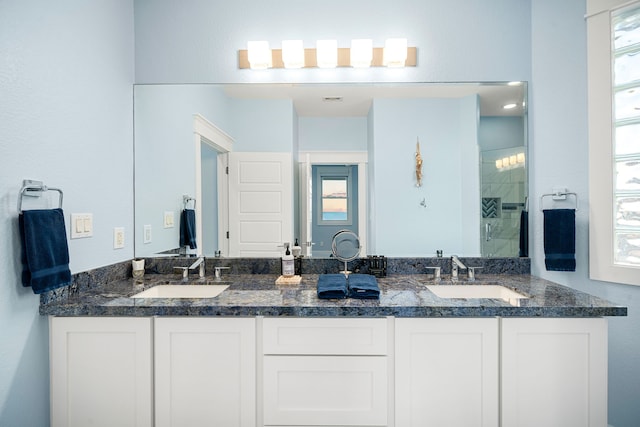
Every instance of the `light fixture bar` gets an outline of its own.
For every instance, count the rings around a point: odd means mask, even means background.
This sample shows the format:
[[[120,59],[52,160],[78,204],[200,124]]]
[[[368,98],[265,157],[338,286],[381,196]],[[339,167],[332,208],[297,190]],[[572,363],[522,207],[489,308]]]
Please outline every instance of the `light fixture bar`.
[[[304,68],[317,68],[316,48],[304,48],[305,58],[305,63]],[[350,60],[350,48],[338,48],[338,60],[337,67],[351,67]],[[373,57],[371,67],[385,67],[383,60],[384,47],[373,47]],[[282,58],[282,49],[272,49],[272,64],[270,68],[276,68],[274,69],[285,68]],[[405,67],[413,67],[417,66],[417,47],[407,47],[407,58],[405,63]],[[238,63],[240,69],[251,69],[248,59],[248,50],[238,50]]]

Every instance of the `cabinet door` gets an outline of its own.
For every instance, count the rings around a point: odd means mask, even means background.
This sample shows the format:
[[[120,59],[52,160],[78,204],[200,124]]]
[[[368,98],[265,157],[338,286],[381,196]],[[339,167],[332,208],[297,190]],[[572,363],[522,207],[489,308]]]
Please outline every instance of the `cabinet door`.
[[[499,402],[498,377],[499,367],[499,320],[494,318],[482,319],[466,319],[458,318],[436,319],[401,318],[395,320],[396,329],[395,394],[396,410],[396,427],[454,427],[481,427],[498,426]]]
[[[562,427],[607,426],[607,328],[606,319],[600,318],[574,319],[523,319],[507,318],[502,320],[502,413],[503,427]]]
[[[156,318],[155,323],[155,405],[157,427],[217,426],[232,427],[255,427],[256,385],[255,319],[245,318]]]
[[[264,356],[264,424],[282,426],[387,426],[387,358],[378,356]]]
[[[74,318],[52,317],[50,323],[51,407],[51,426],[56,427],[116,426],[123,427],[140,427],[152,425],[152,365],[151,318]]]

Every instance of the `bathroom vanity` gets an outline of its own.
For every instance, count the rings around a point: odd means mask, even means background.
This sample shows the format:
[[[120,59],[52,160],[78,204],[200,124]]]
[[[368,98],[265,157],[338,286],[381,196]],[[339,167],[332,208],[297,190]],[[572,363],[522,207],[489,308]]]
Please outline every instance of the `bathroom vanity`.
[[[318,300],[315,289],[317,275],[304,275],[301,285],[275,285],[276,274],[228,276],[229,288],[214,298],[129,298],[141,291],[168,281],[165,275],[147,275],[142,282],[131,279],[110,282],[58,300],[42,303],[41,314],[50,315],[52,426],[97,425],[168,426],[204,425],[243,426],[607,426],[607,316],[625,316],[627,309],[578,291],[527,275],[485,275],[473,284],[501,285],[528,297],[516,301],[497,298],[440,298],[425,286],[436,284],[425,275],[393,275],[380,280],[381,300]]]

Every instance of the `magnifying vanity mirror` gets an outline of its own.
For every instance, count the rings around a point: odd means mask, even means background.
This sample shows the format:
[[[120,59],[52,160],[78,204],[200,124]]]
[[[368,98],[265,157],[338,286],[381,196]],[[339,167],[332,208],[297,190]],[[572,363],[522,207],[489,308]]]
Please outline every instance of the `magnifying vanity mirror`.
[[[198,253],[207,256],[280,257],[282,244],[297,242],[306,256],[331,257],[331,238],[339,230],[351,230],[360,237],[361,256],[417,257],[435,256],[436,251],[462,256],[515,257],[521,255],[519,240],[522,213],[527,201],[527,83],[478,83],[230,84],[136,85],[134,89],[135,161],[135,257]],[[197,249],[180,248],[180,220],[183,210],[195,208]]]

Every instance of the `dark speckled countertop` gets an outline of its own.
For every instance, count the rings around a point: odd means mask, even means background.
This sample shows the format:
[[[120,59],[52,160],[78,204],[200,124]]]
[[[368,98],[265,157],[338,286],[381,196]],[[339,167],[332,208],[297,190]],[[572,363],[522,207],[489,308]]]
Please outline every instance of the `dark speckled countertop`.
[[[105,282],[57,300],[44,301],[40,307],[40,314],[62,316],[302,316],[311,317],[334,316],[357,316],[374,317],[385,316],[408,317],[578,317],[627,316],[627,308],[565,286],[527,275],[482,275],[474,284],[499,284],[530,297],[521,300],[518,307],[499,299],[446,299],[438,297],[424,286],[436,284],[425,274],[395,274],[378,280],[381,291],[380,300],[359,300],[355,299],[329,300],[318,299],[316,292],[317,274],[304,275],[301,285],[275,285],[276,274],[234,274],[225,277],[225,284],[230,284],[229,288],[215,298],[182,299],[174,298],[132,299],[132,295],[169,280],[180,283],[173,274],[147,274],[143,280],[128,279]],[[204,279],[189,278],[189,284],[215,284],[210,277]],[[439,284],[451,284],[445,276]],[[457,285],[471,284],[461,279]]]

